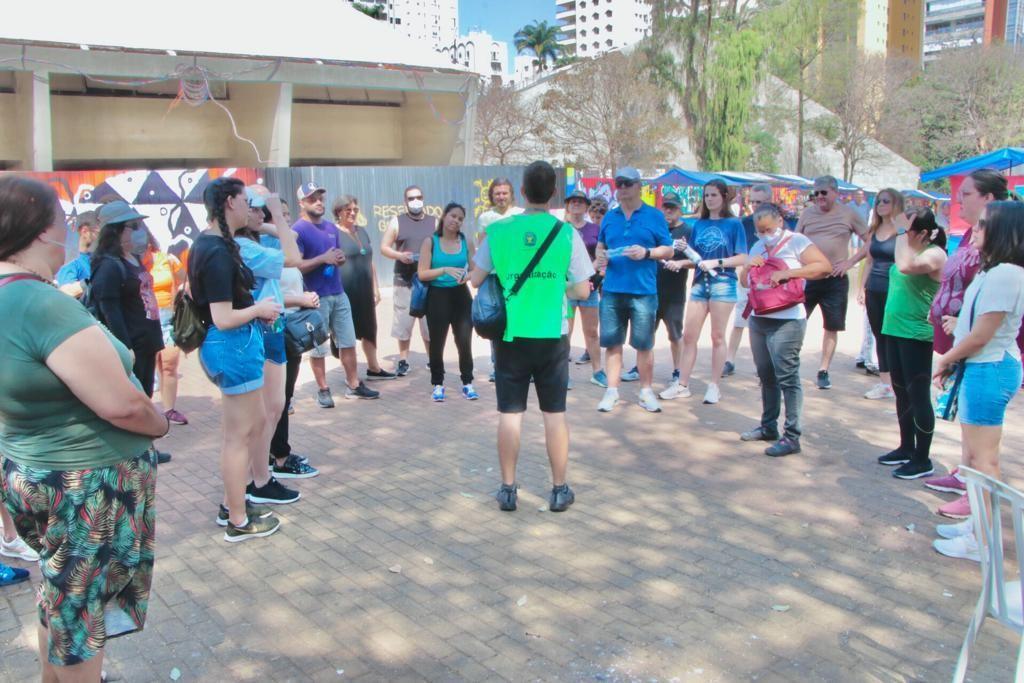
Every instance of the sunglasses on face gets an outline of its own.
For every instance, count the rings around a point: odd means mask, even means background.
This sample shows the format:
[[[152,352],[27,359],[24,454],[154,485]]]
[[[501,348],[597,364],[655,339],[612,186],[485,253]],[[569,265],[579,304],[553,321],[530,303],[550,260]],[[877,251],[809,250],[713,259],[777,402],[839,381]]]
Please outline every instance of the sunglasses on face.
[[[632,187],[638,184],[638,181],[631,180],[627,179],[615,179],[615,186],[617,189],[628,188]]]
[[[421,195],[416,195],[412,196],[409,196],[405,199],[408,201],[419,200],[423,200],[423,196]]]
[[[889,198],[881,198],[877,200],[879,204],[883,204],[887,205],[892,203],[892,200]]]
[[[602,215],[607,213],[607,209],[603,208],[595,208],[590,211],[595,214],[602,214]]]
[[[823,197],[828,195],[830,191],[828,190],[816,190],[818,191],[813,191],[811,194],[812,197]]]

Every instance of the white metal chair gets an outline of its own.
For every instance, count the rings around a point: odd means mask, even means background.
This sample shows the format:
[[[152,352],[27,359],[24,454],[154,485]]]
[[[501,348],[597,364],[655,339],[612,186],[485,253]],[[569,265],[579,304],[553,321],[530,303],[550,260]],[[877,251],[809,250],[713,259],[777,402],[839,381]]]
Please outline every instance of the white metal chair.
[[[964,680],[971,650],[976,640],[982,624],[989,615],[1024,638],[1024,597],[1021,581],[1021,568],[1024,562],[1024,493],[973,469],[962,466],[958,469],[966,480],[971,509],[971,518],[978,543],[982,578],[981,593],[962,646],[953,677],[954,683],[960,683]],[[1017,558],[1016,581],[1006,581],[1003,540],[1002,513],[1005,506],[1010,508]],[[1019,646],[1014,679],[1015,683],[1024,683],[1024,639]]]

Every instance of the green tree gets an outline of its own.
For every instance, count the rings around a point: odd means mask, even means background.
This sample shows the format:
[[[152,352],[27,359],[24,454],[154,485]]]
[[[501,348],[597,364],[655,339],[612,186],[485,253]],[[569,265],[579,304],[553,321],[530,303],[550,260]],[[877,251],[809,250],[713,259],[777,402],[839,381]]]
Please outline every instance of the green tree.
[[[752,21],[753,15],[748,4],[737,0],[654,0],[652,9],[653,25],[652,35],[645,47],[653,79],[672,92],[682,111],[693,150],[705,169],[739,168],[745,165],[750,151],[745,141],[745,132],[751,117],[759,67],[764,55],[765,39]]]
[[[811,98],[817,82],[816,68],[820,63],[820,58],[828,46],[842,41],[855,27],[857,4],[840,0],[785,0],[769,9],[760,19],[765,34],[771,37],[767,63],[773,73],[797,91],[797,106],[795,128],[797,143],[797,175],[804,174],[806,121],[805,103]]]
[[[354,8],[376,20],[382,20],[387,18],[386,9],[382,3],[376,3],[370,4],[359,2],[352,2]]]
[[[535,62],[543,71],[548,68],[549,63],[553,63],[562,55],[562,49],[559,43],[559,31],[557,26],[551,26],[545,21],[535,21],[520,29],[514,36],[514,43],[517,53],[531,52],[535,57]]]

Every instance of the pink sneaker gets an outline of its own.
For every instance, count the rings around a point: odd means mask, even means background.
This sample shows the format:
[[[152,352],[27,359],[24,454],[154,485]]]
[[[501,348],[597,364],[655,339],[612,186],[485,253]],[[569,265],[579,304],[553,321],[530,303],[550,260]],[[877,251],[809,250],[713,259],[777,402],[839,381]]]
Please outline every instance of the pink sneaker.
[[[187,425],[189,420],[180,412],[175,409],[170,409],[165,412],[165,415],[171,423],[179,425]]]
[[[930,478],[925,481],[925,487],[936,491],[961,494],[966,492],[966,485],[954,475],[958,472],[958,468],[954,468],[948,475],[942,477]]]
[[[963,494],[960,498],[945,504],[938,508],[938,513],[944,516],[956,519],[965,519],[970,517],[971,512],[969,500],[967,494]]]

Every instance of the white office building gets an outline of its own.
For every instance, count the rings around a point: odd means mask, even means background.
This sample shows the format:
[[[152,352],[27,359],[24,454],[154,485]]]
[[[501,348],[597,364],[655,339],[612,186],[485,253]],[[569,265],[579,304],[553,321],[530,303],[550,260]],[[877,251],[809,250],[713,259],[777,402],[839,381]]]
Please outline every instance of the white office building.
[[[491,83],[502,84],[509,78],[508,69],[508,46],[506,42],[495,40],[487,31],[471,31],[464,36],[460,36],[454,45],[443,46],[440,50],[455,65],[461,66],[474,73],[480,74],[481,78]]]
[[[560,43],[566,54],[582,57],[595,57],[614,49],[619,49],[638,42],[650,34],[652,26],[652,0],[556,0],[556,17],[563,35]]]
[[[427,42],[437,50],[454,45],[459,38],[459,5],[457,0],[347,0],[351,3],[357,1],[362,5],[372,7],[376,5],[382,7],[385,15],[384,21],[391,25],[400,33],[421,42]]]

